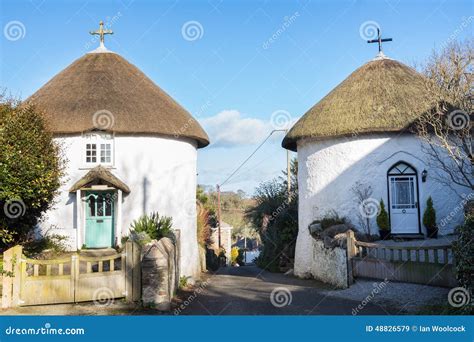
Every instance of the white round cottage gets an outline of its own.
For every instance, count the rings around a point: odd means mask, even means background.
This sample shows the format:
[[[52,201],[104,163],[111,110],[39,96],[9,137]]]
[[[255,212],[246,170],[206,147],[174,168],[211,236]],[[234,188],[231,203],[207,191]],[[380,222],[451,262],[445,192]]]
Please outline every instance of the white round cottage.
[[[465,190],[446,186],[432,175],[437,172],[431,168],[421,140],[409,131],[410,125],[421,115],[433,107],[426,95],[423,76],[400,62],[381,55],[359,68],[306,113],[291,129],[283,141],[283,147],[298,152],[299,220],[299,230],[296,247],[295,264],[295,274],[302,277],[309,276],[312,256],[312,239],[308,226],[317,219],[336,214],[347,219],[361,231],[368,216],[372,234],[379,232],[373,215],[364,215],[354,190],[371,188],[370,198],[364,203],[377,206],[380,200],[384,201],[389,215],[392,234],[407,237],[424,237],[427,233],[421,221],[428,196],[432,197],[437,214],[440,234],[450,233],[462,221],[463,211],[459,195]]]
[[[132,221],[144,214],[156,211],[173,219],[173,226],[181,231],[181,255],[180,266],[182,275],[197,277],[200,271],[196,227],[196,177],[197,149],[209,144],[208,136],[190,114],[185,110],[138,69],[116,53],[110,52],[102,46],[98,49],[81,57],[52,79],[28,99],[43,111],[48,126],[62,146],[67,160],[66,177],[54,210],[50,211],[40,228],[43,232],[52,228],[55,232],[68,236],[71,249],[112,247],[121,243],[121,238],[128,234]]]

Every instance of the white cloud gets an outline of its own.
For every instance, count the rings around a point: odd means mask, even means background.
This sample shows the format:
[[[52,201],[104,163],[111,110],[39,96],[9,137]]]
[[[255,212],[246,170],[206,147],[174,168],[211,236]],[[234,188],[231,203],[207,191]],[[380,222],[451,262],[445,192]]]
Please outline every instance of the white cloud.
[[[224,110],[214,116],[200,120],[200,122],[210,137],[212,146],[226,147],[238,145],[249,145],[259,143],[269,134],[272,129],[271,124],[260,119],[254,118],[245,118],[238,110]]]

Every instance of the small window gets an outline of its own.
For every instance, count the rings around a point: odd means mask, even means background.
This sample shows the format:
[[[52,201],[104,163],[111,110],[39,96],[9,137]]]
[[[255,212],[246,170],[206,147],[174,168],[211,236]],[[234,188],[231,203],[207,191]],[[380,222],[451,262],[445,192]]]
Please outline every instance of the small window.
[[[104,143],[106,144],[101,144],[100,155],[100,162],[103,163],[111,163],[111,144],[109,143]]]
[[[113,135],[109,134],[99,133],[90,133],[83,136],[85,141],[84,145],[85,149],[84,158],[85,163],[89,165],[92,164],[113,164],[113,148],[114,140]]]
[[[96,144],[86,144],[86,162],[89,163],[96,163],[97,161],[97,151]]]

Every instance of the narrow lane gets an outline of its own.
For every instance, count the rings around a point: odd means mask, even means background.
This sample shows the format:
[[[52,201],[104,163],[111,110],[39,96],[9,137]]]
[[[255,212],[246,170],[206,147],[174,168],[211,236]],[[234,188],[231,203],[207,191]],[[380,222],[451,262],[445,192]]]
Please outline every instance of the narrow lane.
[[[265,271],[253,266],[245,266],[243,267],[230,267],[222,268],[214,275],[209,276],[200,287],[198,292],[194,291],[183,297],[184,303],[184,309],[180,309],[174,314],[187,315],[342,315],[352,315],[352,310],[362,303],[356,301],[328,296],[324,293],[333,288],[314,280],[305,280]],[[386,315],[389,309],[368,303],[359,314],[370,315]],[[394,313],[399,310],[393,309]]]

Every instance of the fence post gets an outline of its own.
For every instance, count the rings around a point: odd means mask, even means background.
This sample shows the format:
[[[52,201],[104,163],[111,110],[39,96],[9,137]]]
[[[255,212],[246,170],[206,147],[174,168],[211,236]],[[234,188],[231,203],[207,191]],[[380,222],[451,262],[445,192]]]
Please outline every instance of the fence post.
[[[126,302],[132,302],[140,300],[141,294],[141,276],[140,249],[139,245],[131,241],[127,241],[125,245],[125,271],[126,293]]]
[[[11,306],[12,298],[12,279],[11,274],[13,270],[12,268],[13,248],[11,248],[3,253],[3,269],[2,292],[2,308],[8,308]]]
[[[129,241],[127,241],[125,245],[125,277],[126,295],[126,299],[127,303],[132,301],[133,293],[133,245],[134,244]]]
[[[9,249],[3,253],[3,268],[2,295],[2,308],[14,307],[19,305],[20,298],[21,276],[21,266],[22,250],[22,246],[17,245]]]
[[[175,254],[175,261],[176,269],[175,284],[176,288],[178,288],[179,282],[181,275],[181,263],[180,265],[181,257],[181,230],[179,229],[175,229],[174,231],[176,247]]]
[[[133,245],[133,261],[132,259],[133,265],[133,270],[132,293],[132,301],[136,302],[140,300],[141,296],[141,250],[140,246],[136,243],[135,242],[131,242]]]
[[[348,286],[352,285],[354,283],[353,274],[352,262],[352,258],[355,254],[355,240],[354,233],[351,229],[346,232],[346,241],[347,263],[347,268],[348,282]]]

